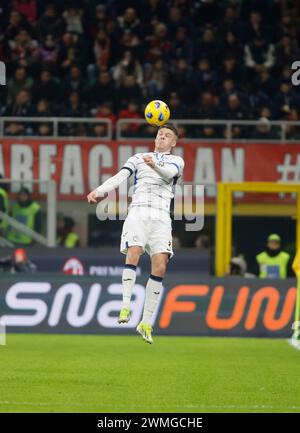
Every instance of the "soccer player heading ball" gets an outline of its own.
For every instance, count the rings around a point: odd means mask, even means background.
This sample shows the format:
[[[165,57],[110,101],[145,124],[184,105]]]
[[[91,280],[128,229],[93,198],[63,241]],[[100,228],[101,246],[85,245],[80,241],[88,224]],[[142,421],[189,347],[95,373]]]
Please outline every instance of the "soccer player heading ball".
[[[136,280],[136,268],[139,262],[140,255],[145,251],[151,256],[151,273],[147,283],[145,301],[142,320],[138,325],[136,329],[148,343],[153,343],[152,334],[151,319],[156,307],[168,261],[173,254],[172,247],[172,229],[170,213],[171,200],[174,196],[173,188],[178,178],[183,174],[184,162],[180,156],[172,155],[171,152],[178,139],[178,132],[172,124],[167,123],[159,127],[155,140],[155,147],[154,152],[136,154],[130,157],[119,172],[93,191],[88,194],[87,199],[89,203],[96,203],[108,193],[117,187],[130,176],[134,175],[135,182],[133,195],[128,214],[123,226],[120,251],[126,255],[126,263],[122,274],[123,292],[123,302],[118,321],[120,323],[127,323],[130,319],[130,302],[132,290]]]

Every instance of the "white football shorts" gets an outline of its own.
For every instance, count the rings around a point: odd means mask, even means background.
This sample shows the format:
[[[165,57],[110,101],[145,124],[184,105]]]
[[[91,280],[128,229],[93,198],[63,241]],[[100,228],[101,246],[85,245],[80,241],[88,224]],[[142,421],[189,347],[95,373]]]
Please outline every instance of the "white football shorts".
[[[172,225],[170,216],[167,212],[156,209],[141,206],[131,207],[124,222],[122,231],[120,249],[121,253],[126,254],[129,246],[141,246],[144,252],[146,251],[151,257],[155,254],[160,253],[168,253],[170,259],[173,255],[172,244]]]

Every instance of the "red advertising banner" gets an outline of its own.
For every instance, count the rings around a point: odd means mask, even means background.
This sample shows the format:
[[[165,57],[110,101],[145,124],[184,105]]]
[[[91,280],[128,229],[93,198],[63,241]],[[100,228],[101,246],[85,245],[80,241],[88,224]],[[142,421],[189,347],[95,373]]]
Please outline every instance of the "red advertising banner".
[[[139,152],[153,151],[153,143],[142,141],[132,143],[112,141],[102,141],[98,139],[21,139],[1,139],[0,144],[0,172],[7,178],[23,181],[37,179],[43,180],[56,179],[58,186],[58,198],[64,200],[77,200],[85,197],[87,193],[119,170],[127,159],[132,155]],[[240,143],[229,144],[223,143],[188,143],[180,142],[175,149],[174,153],[181,155],[185,161],[185,167],[183,181],[188,183],[212,185],[220,181],[228,182],[259,181],[288,182],[300,182],[300,144]],[[35,185],[35,193],[45,193],[45,185]],[[207,188],[207,198],[215,196],[215,188]]]

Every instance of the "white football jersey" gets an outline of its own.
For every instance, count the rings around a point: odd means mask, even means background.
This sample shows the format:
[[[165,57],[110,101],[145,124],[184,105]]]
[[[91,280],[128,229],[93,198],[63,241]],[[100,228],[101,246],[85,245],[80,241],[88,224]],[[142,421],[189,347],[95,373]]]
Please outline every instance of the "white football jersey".
[[[132,197],[132,201],[130,207],[141,206],[146,206],[170,212],[170,205],[171,201],[174,196],[174,186],[179,178],[182,174],[184,166],[184,162],[181,157],[170,153],[146,152],[148,153],[139,153],[129,158],[122,168],[129,170],[134,177],[134,187]],[[167,164],[171,164],[177,168],[177,172],[175,176],[169,180],[166,180],[144,162],[143,156],[150,155],[153,160],[157,162],[159,166],[166,166]]]

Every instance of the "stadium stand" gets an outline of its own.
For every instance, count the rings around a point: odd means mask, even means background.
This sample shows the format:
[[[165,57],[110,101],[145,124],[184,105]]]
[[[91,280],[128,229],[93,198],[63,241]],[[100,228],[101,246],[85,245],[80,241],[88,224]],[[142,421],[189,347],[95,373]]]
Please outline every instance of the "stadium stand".
[[[9,79],[0,101],[0,114],[4,116],[28,116],[109,117],[115,121],[120,117],[141,117],[145,101],[154,97],[169,101],[173,119],[222,119],[249,120],[262,119],[265,123],[254,131],[236,129],[235,134],[240,138],[274,138],[276,132],[266,124],[268,120],[299,120],[299,89],[291,85],[291,69],[287,66],[299,57],[299,3],[295,2],[271,0],[264,2],[256,0],[201,1],[181,0],[147,0],[109,1],[85,0],[68,1],[14,0],[3,5],[0,14],[0,56],[7,65]],[[6,135],[32,135],[32,127],[13,123],[6,125]],[[197,137],[214,138],[216,131],[212,128],[192,128],[192,134]],[[97,130],[82,131],[80,127],[69,130],[67,125],[61,134],[97,134]],[[35,135],[48,135],[52,128],[45,123],[35,128]],[[126,137],[139,135],[139,128],[134,126],[124,131]],[[299,131],[290,132],[298,137]]]

